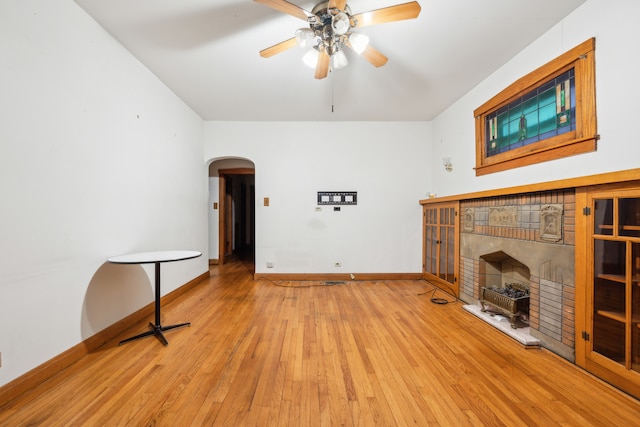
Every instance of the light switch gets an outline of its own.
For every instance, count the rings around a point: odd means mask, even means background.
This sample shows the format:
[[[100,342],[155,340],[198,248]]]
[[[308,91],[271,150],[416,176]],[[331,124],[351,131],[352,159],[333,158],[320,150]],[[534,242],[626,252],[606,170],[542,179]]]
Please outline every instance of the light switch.
[[[264,206],[269,206],[269,199],[270,198],[266,197],[264,199]]]

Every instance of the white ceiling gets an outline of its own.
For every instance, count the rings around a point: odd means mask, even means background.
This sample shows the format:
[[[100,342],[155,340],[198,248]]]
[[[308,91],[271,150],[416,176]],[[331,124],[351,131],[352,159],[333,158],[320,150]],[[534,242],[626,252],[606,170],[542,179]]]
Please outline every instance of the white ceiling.
[[[270,58],[261,58],[259,51],[294,36],[295,29],[308,25],[304,21],[249,0],[74,0],[187,104],[205,120],[238,121],[411,121],[432,119],[586,0],[418,0],[422,8],[418,19],[386,23],[357,30],[371,37],[371,44],[390,59],[384,67],[376,68],[351,51],[347,68],[331,72],[325,80],[314,80],[314,70],[302,64],[303,48],[296,47]],[[353,14],[404,3],[409,0],[350,0],[348,4]],[[317,2],[300,0],[289,1],[309,11]]]

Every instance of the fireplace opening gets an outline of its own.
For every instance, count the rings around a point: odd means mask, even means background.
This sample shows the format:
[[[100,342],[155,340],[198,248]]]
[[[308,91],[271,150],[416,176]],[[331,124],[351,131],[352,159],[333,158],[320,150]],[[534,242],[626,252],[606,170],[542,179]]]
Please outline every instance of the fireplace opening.
[[[512,328],[516,328],[520,326],[528,326],[529,305],[530,271],[526,265],[502,251],[480,256],[479,267],[480,303],[483,311],[495,311],[508,317]]]

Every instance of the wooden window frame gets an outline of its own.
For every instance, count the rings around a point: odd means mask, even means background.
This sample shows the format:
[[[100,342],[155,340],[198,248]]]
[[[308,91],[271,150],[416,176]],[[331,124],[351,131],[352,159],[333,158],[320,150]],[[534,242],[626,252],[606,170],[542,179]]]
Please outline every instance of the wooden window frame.
[[[595,38],[591,38],[516,81],[474,111],[476,139],[476,176],[483,175],[579,154],[596,151],[598,141],[595,93]],[[486,135],[485,130],[486,116],[570,69],[574,68],[575,80],[575,102],[576,106],[575,117],[576,125],[574,130],[521,147],[488,157],[486,155]]]

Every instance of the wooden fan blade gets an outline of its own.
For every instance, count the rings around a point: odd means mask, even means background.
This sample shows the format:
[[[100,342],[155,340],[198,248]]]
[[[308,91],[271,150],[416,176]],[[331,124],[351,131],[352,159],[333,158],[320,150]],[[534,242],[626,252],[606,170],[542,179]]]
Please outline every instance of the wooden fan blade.
[[[307,18],[313,14],[285,0],[253,0],[259,3],[263,4],[276,10],[290,15],[301,19],[307,21]]]
[[[421,10],[420,5],[415,1],[406,3],[379,9],[354,15],[352,17],[357,21],[356,28],[380,24],[390,22],[417,18]]]
[[[372,64],[372,65],[376,67],[380,67],[386,64],[389,59],[379,51],[371,46],[372,45],[367,45],[366,49],[359,55],[362,57]],[[354,48],[348,43],[346,44],[352,49]]]
[[[336,9],[344,11],[346,6],[347,0],[329,0],[328,9],[336,8]]]
[[[267,48],[260,51],[260,56],[265,57],[263,58],[268,58],[282,52],[287,50],[297,45],[295,37],[290,39],[289,39]]]
[[[326,51],[323,48],[319,53],[318,61],[316,66],[315,77],[317,79],[323,79],[327,77],[329,69],[330,63],[330,57]]]

